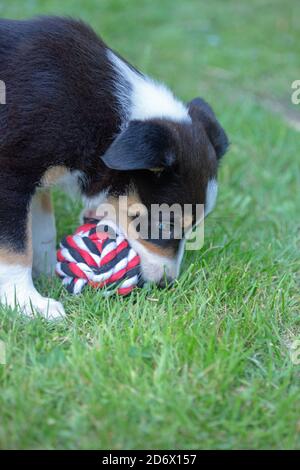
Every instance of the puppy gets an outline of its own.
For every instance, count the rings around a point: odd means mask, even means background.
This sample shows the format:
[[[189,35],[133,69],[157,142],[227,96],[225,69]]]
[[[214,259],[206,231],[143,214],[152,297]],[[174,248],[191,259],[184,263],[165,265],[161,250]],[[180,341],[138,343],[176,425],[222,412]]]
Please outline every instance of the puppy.
[[[0,20],[0,79],[6,85],[6,104],[0,104],[0,303],[13,307],[17,306],[24,313],[31,316],[34,310],[49,318],[65,315],[63,306],[55,300],[42,297],[35,288],[32,279],[32,271],[38,274],[43,267],[50,275],[55,269],[55,221],[47,188],[59,182],[79,189],[88,208],[94,210],[106,201],[117,207],[118,197],[126,195],[131,202],[150,208],[154,204],[205,204],[205,215],[213,209],[217,194],[217,165],[229,146],[227,137],[209,105],[198,97],[186,105],[173,96],[169,89],[141,73],[111,49],[84,23],[70,19],[51,17],[42,17],[27,21]],[[159,237],[155,239],[135,238],[132,242],[134,248],[140,254],[142,273],[145,280],[160,283],[165,277],[170,280],[177,277],[185,242],[170,236],[168,240]],[[196,224],[196,216],[192,215],[190,226]],[[135,217],[127,213],[128,221]]]

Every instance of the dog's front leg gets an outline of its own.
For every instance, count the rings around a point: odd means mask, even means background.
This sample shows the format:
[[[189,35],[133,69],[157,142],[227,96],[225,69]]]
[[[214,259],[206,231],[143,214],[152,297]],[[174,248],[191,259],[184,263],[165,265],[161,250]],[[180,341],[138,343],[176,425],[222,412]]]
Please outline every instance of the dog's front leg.
[[[0,200],[0,218],[1,222],[0,229],[0,303],[11,308],[17,308],[23,313],[29,316],[33,316],[37,313],[48,319],[57,319],[65,314],[64,309],[61,303],[49,298],[45,298],[38,293],[32,281],[32,219],[30,199],[26,200],[25,196],[14,197],[15,202],[14,207],[9,207],[9,200],[5,199]],[[12,213],[14,217],[9,217]]]
[[[31,202],[32,224],[32,234],[33,256],[33,276],[35,277],[41,275],[39,274],[53,275],[55,271],[56,259],[56,233],[55,218],[51,198],[51,193],[49,189],[44,189],[37,191]]]

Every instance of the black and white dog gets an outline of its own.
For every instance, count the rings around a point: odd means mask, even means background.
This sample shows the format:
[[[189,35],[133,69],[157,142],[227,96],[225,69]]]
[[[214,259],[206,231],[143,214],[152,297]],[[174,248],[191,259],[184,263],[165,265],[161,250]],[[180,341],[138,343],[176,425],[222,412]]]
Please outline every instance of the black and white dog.
[[[132,202],[138,201],[148,207],[152,204],[205,204],[205,214],[212,210],[216,200],[218,163],[228,147],[227,137],[208,104],[198,97],[186,105],[174,97],[168,88],[141,73],[108,47],[88,26],[79,21],[54,17],[42,17],[27,21],[0,20],[0,80],[6,84],[6,104],[0,104],[0,303],[18,308],[30,316],[33,308],[50,319],[64,314],[63,306],[55,300],[42,297],[32,283],[32,271],[39,273],[47,257],[47,272],[53,272],[55,263],[55,223],[48,187],[59,182],[79,188],[88,207],[92,210],[105,201],[115,203],[120,195],[127,195]],[[184,240],[139,239],[132,242],[141,259],[142,274],[145,279],[159,283],[165,274],[170,280],[177,277],[182,256]]]

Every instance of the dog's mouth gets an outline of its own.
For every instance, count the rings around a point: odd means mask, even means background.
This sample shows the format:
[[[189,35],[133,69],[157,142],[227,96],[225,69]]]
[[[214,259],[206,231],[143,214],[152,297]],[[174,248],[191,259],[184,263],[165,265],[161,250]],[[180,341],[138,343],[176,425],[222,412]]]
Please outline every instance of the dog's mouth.
[[[151,251],[151,242],[147,243],[147,247],[138,240],[131,240],[129,237],[129,242],[133,248],[139,255],[141,262],[141,274],[144,282],[154,283],[161,287],[168,285],[175,280],[179,273],[179,268],[177,258],[173,258]]]

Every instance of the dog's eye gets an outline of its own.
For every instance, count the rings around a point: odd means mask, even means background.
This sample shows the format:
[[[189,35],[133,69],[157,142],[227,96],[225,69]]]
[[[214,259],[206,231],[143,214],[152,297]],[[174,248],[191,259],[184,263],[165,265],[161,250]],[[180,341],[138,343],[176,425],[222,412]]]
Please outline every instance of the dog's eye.
[[[142,216],[141,212],[137,211],[138,212],[134,211],[128,211],[128,216],[131,220],[132,221],[133,221],[138,218]]]

